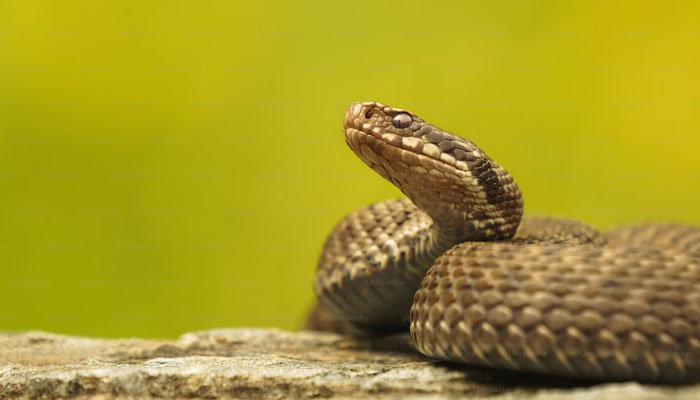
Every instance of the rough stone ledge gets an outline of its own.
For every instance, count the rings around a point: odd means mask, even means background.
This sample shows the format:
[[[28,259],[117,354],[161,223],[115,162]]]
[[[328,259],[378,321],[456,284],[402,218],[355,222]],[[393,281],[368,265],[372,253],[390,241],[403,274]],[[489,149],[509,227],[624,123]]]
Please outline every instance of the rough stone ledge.
[[[184,334],[177,341],[137,339],[102,340],[58,335],[40,332],[0,334],[0,399],[111,398],[382,398],[409,399],[476,398],[511,399],[526,396],[537,399],[660,399],[670,395],[682,399],[700,398],[700,385],[678,387],[645,385],[630,383],[595,385],[591,383],[512,373],[432,361],[415,352],[407,334],[378,338],[356,338],[328,333],[306,332],[289,332],[273,329],[222,329]]]

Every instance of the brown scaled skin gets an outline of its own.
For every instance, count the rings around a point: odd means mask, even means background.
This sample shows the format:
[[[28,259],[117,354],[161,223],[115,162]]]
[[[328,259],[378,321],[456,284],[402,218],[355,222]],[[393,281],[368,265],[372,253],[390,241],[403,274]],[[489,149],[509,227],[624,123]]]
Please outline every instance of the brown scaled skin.
[[[513,178],[474,143],[437,128],[408,111],[373,102],[351,104],[344,117],[345,141],[360,159],[403,192],[408,198],[381,202],[351,213],[336,226],[324,246],[314,284],[316,295],[338,325],[383,332],[409,328],[417,349],[428,356],[489,367],[600,380],[632,380],[662,382],[687,382],[700,380],[700,263],[695,250],[700,249],[700,232],[697,228],[653,225],[609,233],[609,239],[581,222],[543,218],[521,220],[523,202]],[[669,234],[684,240],[683,245],[670,246]]]

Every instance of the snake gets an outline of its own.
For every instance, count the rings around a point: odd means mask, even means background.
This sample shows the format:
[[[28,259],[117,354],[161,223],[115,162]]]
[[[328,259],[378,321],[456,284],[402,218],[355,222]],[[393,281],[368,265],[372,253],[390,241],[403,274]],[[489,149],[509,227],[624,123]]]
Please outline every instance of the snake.
[[[346,215],[329,234],[320,256],[313,283],[318,304],[345,333],[370,332],[374,334],[408,331],[416,349],[427,357],[480,367],[600,381],[629,381],[668,383],[696,382],[700,380],[700,229],[686,224],[644,223],[601,232],[580,221],[550,217],[523,217],[523,199],[519,188],[510,174],[472,141],[438,128],[412,112],[375,102],[355,102],[345,111],[343,128],[346,144],[370,168],[397,187],[406,197],[378,202]]]

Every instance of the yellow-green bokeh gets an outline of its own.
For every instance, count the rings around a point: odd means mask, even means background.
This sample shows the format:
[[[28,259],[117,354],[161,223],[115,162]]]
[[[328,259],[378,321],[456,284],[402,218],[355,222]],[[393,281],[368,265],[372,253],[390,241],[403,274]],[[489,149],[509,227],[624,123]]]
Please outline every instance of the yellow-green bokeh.
[[[260,326],[297,327],[313,296],[310,283],[324,236],[346,212],[400,193],[373,173],[346,148],[341,132],[343,110],[354,100],[374,100],[410,109],[436,125],[475,141],[514,175],[524,194],[527,213],[575,217],[601,227],[632,221],[658,219],[700,222],[700,160],[700,6],[693,2],[657,1],[404,1],[400,2],[316,1],[1,1],[0,7],[0,329],[35,329],[104,336],[174,336],[184,331],[224,326]]]

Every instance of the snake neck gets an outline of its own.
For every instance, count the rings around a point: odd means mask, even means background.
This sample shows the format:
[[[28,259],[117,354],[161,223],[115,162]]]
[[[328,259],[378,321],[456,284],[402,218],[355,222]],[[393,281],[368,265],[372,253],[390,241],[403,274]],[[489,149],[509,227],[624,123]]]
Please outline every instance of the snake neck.
[[[440,182],[440,187],[431,187],[432,182],[424,177],[418,176],[412,179],[395,179],[391,180],[415,205],[433,220],[432,231],[437,243],[442,247],[446,244],[452,245],[468,241],[485,241],[509,239],[514,235],[522,217],[523,203],[520,192],[509,174],[494,162],[487,160],[481,178],[466,182],[458,178],[449,183]]]

